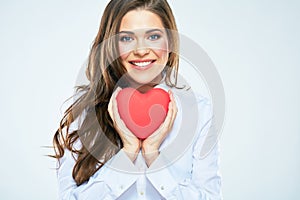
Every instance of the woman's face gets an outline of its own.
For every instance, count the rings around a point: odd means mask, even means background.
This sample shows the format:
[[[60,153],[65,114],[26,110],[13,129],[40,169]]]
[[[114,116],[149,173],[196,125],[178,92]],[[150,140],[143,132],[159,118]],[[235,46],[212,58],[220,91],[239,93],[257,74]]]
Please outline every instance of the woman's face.
[[[118,40],[119,40],[119,50],[122,62],[128,73],[132,85],[136,85],[140,86],[144,85],[148,85],[152,83],[158,83],[162,78],[161,74],[168,60],[168,40],[166,32],[159,16],[147,10],[132,10],[123,17],[121,22]]]

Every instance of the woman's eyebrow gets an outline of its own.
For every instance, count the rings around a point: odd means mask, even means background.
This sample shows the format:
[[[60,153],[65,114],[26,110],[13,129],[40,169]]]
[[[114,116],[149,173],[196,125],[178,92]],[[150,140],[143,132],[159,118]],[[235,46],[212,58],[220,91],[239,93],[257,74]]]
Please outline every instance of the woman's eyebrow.
[[[120,31],[119,34],[123,33],[128,34],[132,34],[133,36],[134,32],[128,31]]]
[[[148,30],[144,33],[148,34],[152,32],[158,31],[162,33],[163,33],[162,29],[151,29],[149,30]],[[121,33],[125,34],[129,34],[134,35],[135,33],[136,32],[128,31],[120,31],[119,34],[123,34]]]
[[[162,33],[164,32],[160,29],[152,29],[147,31],[146,30],[146,34],[153,32],[158,31]]]

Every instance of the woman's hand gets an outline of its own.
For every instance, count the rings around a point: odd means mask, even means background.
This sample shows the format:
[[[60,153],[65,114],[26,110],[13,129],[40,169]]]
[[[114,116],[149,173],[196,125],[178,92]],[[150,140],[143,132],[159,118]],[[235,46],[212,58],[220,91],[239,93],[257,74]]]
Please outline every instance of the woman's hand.
[[[164,140],[171,130],[173,126],[175,118],[176,118],[177,110],[176,102],[175,102],[173,94],[171,90],[169,90],[170,100],[171,100],[169,104],[167,116],[166,116],[165,120],[161,126],[151,135],[142,142],[142,153],[148,166],[149,167],[159,154],[158,150],[161,144]]]
[[[123,121],[120,117],[118,110],[117,102],[116,98],[118,94],[121,90],[122,89],[118,87],[114,92],[111,97],[108,107],[108,111],[114,123],[114,126],[118,133],[123,143],[123,149],[131,160],[134,161],[136,158],[141,147],[141,141],[128,129]]]

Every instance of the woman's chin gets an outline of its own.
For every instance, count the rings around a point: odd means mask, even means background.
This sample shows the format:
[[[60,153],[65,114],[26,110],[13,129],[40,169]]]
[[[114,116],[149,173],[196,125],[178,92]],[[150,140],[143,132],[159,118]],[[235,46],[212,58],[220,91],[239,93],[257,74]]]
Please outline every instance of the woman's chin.
[[[160,74],[156,74],[152,76],[146,75],[148,76],[143,76],[142,74],[137,76],[130,76],[130,74],[129,74],[131,81],[132,79],[132,84],[135,85],[141,86],[146,85],[154,85],[154,86],[158,84],[159,84],[162,79],[162,75]]]
[[[138,87],[146,86],[155,85],[150,81],[145,81],[147,80],[143,81],[137,80],[133,82],[136,82],[132,85]]]
[[[155,85],[159,83],[161,81],[159,80],[158,80],[154,78],[152,79],[134,79],[134,82],[138,85],[142,85],[140,86],[145,85]]]
[[[150,79],[132,79],[132,81],[130,81],[130,87],[134,88],[140,91],[140,92],[144,93],[156,86],[158,83],[159,85],[159,81],[155,81]]]

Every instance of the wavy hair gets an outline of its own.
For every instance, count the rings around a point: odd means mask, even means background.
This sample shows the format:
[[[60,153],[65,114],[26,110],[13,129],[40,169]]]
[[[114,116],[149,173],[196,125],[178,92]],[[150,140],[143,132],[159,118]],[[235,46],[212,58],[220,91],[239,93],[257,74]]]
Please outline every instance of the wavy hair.
[[[89,81],[88,85],[77,86],[75,95],[79,96],[70,107],[67,108],[56,132],[53,139],[54,157],[58,159],[62,158],[66,149],[71,151],[76,160],[72,173],[73,178],[78,186],[85,182],[123,147],[122,141],[114,127],[112,120],[107,110],[109,101],[116,85],[126,71],[119,58],[118,53],[118,43],[114,36],[118,33],[121,21],[124,15],[131,10],[142,9],[152,12],[159,16],[167,33],[169,45],[171,50],[165,70],[166,74],[165,79],[166,84],[171,87],[176,87],[179,58],[177,53],[179,48],[177,29],[174,17],[171,8],[166,0],[111,0],[105,9],[102,17],[97,35],[93,42],[88,59],[86,71],[86,76]],[[71,130],[70,125],[82,116],[81,122],[75,130]],[[77,148],[75,142],[79,140],[83,145]]]

